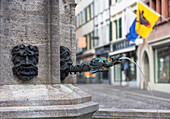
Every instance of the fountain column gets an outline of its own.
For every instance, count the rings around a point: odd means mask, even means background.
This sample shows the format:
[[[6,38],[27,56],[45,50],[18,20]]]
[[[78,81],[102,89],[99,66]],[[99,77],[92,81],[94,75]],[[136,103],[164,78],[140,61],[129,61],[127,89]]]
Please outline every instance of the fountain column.
[[[71,50],[73,63],[76,61],[75,54],[76,43],[75,42],[75,18],[74,14],[75,4],[74,0],[1,0],[0,3],[0,118],[50,118],[50,117],[58,119],[91,119],[93,113],[98,109],[98,105],[91,101],[91,96],[77,88],[75,75],[70,76],[65,79],[63,84],[60,80],[60,46],[66,46]],[[16,64],[24,61],[25,63],[18,68]],[[34,73],[37,66],[38,74]],[[36,67],[30,68],[32,63]],[[34,74],[31,78],[28,76]],[[12,69],[16,66],[15,70]],[[36,63],[34,59],[36,59]]]

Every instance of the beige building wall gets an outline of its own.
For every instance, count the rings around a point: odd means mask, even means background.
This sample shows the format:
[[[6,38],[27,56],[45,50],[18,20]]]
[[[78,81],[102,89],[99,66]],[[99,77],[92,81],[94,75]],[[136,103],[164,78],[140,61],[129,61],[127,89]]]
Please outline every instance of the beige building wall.
[[[130,49],[126,48],[125,48],[122,50],[118,49],[120,50],[113,51],[113,45],[116,45],[114,44],[122,42],[126,40],[127,40],[125,36],[125,16],[126,8],[128,8],[132,10],[133,11],[137,9],[137,5],[136,0],[121,0],[117,2],[114,1],[116,0],[112,0],[112,5],[110,9],[110,20],[112,23],[112,34],[111,49],[112,49],[110,55],[114,54],[115,55],[120,53],[124,53],[128,51]],[[116,40],[116,27],[115,20],[119,20],[120,17],[122,21],[121,23],[122,25],[122,37],[119,38],[119,36]],[[115,74],[114,67],[112,67],[110,72],[113,72],[109,75],[111,75],[111,84],[116,85],[120,85],[120,82],[116,82],[114,78],[115,77],[114,74]],[[131,84],[136,87],[140,86],[139,85],[139,82],[137,76],[136,77],[136,81],[135,83],[131,82],[125,82],[125,85],[131,85]],[[122,72],[121,76],[122,74],[122,80],[126,79],[125,78],[124,74]],[[123,82],[122,84],[124,85]],[[134,47],[133,49],[135,49]]]
[[[156,82],[156,74],[160,72],[156,71],[155,60],[154,48],[157,47],[165,47],[163,46],[170,43],[170,26],[168,21],[162,18],[160,18],[157,22],[154,29],[153,29],[148,38],[144,40],[144,43],[139,46],[139,52],[138,56],[139,62],[139,66],[141,66],[143,70],[145,70],[144,65],[144,63],[143,63],[145,59],[144,57],[144,53],[146,53],[148,57],[149,61],[149,71],[144,75],[149,75],[149,77],[148,81],[152,90],[154,90],[166,92],[170,92],[170,83],[164,83]],[[156,4],[154,3],[152,2],[154,1],[149,0],[150,4],[151,9],[152,8],[159,13],[163,13],[161,14],[167,19],[169,19],[168,16],[167,4],[164,3],[167,2],[168,4],[168,1],[164,0],[162,2],[162,4],[160,0],[156,0]],[[143,78],[144,77],[141,77],[140,73],[138,73],[140,82],[140,86],[143,90],[143,88],[149,89],[149,87],[144,87]]]
[[[85,24],[81,27],[76,30],[76,40],[78,37],[82,37],[82,36],[89,33],[93,31],[94,27],[93,24],[93,20],[89,21],[89,22]]]
[[[82,37],[90,33],[94,30],[94,26],[93,15],[93,13],[91,9],[92,15],[90,20],[89,18],[87,22],[84,21],[85,19],[85,15],[83,15],[84,20],[83,20],[84,22],[84,23],[80,25],[80,23],[77,27],[76,32],[76,39],[78,40],[79,37]],[[76,7],[75,15],[78,16],[78,13],[80,18],[76,18],[78,19],[76,20],[82,20],[82,16],[81,18],[80,14],[83,10],[83,14],[84,14],[84,9],[88,7],[89,5],[93,3],[93,0],[80,0],[82,1],[77,1],[78,3]],[[81,48],[77,48],[77,52],[83,51],[82,50]],[[89,12],[88,10],[87,8],[87,12]],[[86,14],[88,15],[90,14]],[[90,16],[86,16],[88,17]],[[80,21],[76,21],[78,22]],[[88,44],[88,41],[87,42]]]

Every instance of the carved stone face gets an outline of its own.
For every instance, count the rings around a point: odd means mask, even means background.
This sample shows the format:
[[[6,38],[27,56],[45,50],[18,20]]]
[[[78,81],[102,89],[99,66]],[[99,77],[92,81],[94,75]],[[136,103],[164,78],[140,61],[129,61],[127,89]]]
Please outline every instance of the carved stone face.
[[[70,67],[73,63],[72,63],[70,50],[66,47],[62,46],[60,46],[60,78],[62,82],[67,76],[68,76]]]
[[[38,48],[35,46],[30,45],[26,46],[22,44],[22,45],[15,46],[12,50],[12,60],[14,64],[14,67],[12,68],[13,72],[13,75],[17,76],[20,79],[24,81],[26,81],[32,79],[33,77],[38,75],[38,68],[36,66],[37,62],[38,64],[38,59],[39,53]]]

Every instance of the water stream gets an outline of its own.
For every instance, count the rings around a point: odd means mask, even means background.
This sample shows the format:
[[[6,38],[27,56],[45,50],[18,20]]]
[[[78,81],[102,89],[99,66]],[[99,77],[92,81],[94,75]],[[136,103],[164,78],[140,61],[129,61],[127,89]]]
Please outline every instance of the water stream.
[[[154,96],[150,85],[146,79],[144,74],[142,70],[138,64],[131,59],[127,57],[124,57],[124,56],[119,59],[121,60],[125,60],[123,59],[131,61],[133,63],[137,66],[140,71],[145,83],[146,83],[149,89],[149,93],[150,92],[153,100]],[[159,119],[161,119],[158,109],[158,108],[156,109],[158,114]],[[157,106],[159,107],[159,105]]]

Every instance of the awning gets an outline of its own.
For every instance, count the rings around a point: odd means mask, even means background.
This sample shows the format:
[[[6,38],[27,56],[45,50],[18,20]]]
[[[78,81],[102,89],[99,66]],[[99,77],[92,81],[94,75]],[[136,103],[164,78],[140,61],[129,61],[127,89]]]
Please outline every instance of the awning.
[[[128,52],[133,51],[135,51],[136,48],[134,47],[127,47],[129,48],[125,48],[120,50],[114,51],[109,53],[109,56],[111,56],[119,54]]]

